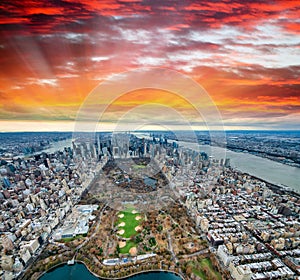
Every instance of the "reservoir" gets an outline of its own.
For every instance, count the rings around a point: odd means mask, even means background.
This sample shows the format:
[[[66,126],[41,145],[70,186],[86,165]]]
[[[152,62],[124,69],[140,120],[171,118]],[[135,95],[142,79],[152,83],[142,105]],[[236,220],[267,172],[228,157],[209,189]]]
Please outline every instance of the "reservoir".
[[[100,280],[96,277],[90,273],[84,264],[77,263],[71,266],[65,265],[60,266],[44,274],[39,280],[83,280],[81,279],[88,280]],[[167,272],[149,272],[147,273],[142,273],[126,278],[130,280],[182,280],[182,278],[177,275],[173,273]]]
[[[157,180],[156,180],[153,178],[146,176],[144,179],[144,183],[148,186],[152,187],[153,191],[154,189],[155,191],[156,187]]]

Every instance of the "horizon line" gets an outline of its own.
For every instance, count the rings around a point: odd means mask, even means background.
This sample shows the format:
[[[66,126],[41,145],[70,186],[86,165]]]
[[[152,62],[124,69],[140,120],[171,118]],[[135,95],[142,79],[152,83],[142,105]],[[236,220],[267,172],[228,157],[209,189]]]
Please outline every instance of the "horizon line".
[[[13,131],[0,131],[0,133],[104,133],[102,132],[108,133],[112,132],[125,133],[149,132],[173,132],[169,130],[160,130],[150,129],[148,130],[111,130],[83,131],[71,131],[55,130],[44,130],[39,131],[35,130]],[[300,132],[300,129],[238,129],[210,130],[205,130],[197,129],[191,131],[198,132],[225,132],[248,131],[271,132]],[[187,130],[179,129],[175,131],[182,132],[189,132],[192,130]]]
[[[218,123],[213,124],[207,123],[185,125],[173,123],[129,123],[125,125],[119,126],[117,122],[87,123],[88,124],[65,121],[50,121],[22,120],[17,121],[15,120],[0,120],[0,132],[74,132],[87,132],[91,133],[100,132],[134,131],[209,131],[217,131],[221,132],[228,131],[300,131],[300,125],[298,124],[287,125],[281,124],[256,123],[244,124],[238,123],[234,124],[232,123],[228,124],[224,123],[216,124]]]

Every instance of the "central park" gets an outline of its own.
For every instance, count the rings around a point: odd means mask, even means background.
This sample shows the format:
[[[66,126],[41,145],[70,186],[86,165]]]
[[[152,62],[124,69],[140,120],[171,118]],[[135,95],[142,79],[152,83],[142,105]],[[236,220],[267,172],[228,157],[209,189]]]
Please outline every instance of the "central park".
[[[193,219],[191,219],[185,206],[181,201],[175,200],[170,204],[159,209],[152,209],[150,204],[145,206],[149,209],[141,208],[131,203],[114,203],[112,198],[108,204],[107,197],[112,197],[116,193],[122,194],[122,190],[128,191],[128,185],[134,181],[140,182],[139,177],[145,169],[142,162],[135,162],[132,166],[128,165],[138,175],[132,175],[129,181],[127,174],[121,171],[118,166],[111,163],[103,168],[104,176],[96,176],[88,192],[84,193],[79,203],[83,205],[98,205],[98,209],[93,212],[94,219],[89,222],[89,229],[88,234],[49,242],[39,258],[26,275],[24,279],[37,279],[44,271],[72,260],[85,264],[89,271],[98,277],[107,278],[121,278],[147,271],[169,271],[177,273],[183,278],[187,277],[205,279],[221,279],[214,255],[210,253],[206,239],[202,237]],[[163,188],[167,182],[162,173],[151,179],[157,190]],[[138,188],[134,187],[133,193],[142,194]],[[153,188],[149,187],[149,193],[153,193]],[[106,188],[105,193],[102,188]]]

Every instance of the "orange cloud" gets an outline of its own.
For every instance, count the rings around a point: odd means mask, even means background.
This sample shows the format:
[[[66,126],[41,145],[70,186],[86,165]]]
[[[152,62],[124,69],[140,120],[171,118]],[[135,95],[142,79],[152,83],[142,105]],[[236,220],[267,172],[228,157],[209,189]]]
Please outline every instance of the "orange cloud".
[[[99,83],[114,74],[141,67],[164,67],[177,70],[193,78],[206,89],[225,116],[229,116],[233,112],[241,117],[257,112],[262,115],[264,111],[287,116],[292,113],[299,113],[299,81],[300,69],[297,60],[299,25],[300,1],[242,1],[193,1],[187,2],[178,0],[169,2],[124,0],[120,1],[65,0],[58,4],[54,1],[39,3],[35,1],[10,1],[1,4],[0,29],[0,113],[1,119],[74,118],[79,107],[91,90]],[[190,113],[191,106],[182,99],[167,92],[146,89],[141,91],[132,92],[117,100],[110,108],[114,112],[153,102],[165,104],[181,112],[185,111]]]

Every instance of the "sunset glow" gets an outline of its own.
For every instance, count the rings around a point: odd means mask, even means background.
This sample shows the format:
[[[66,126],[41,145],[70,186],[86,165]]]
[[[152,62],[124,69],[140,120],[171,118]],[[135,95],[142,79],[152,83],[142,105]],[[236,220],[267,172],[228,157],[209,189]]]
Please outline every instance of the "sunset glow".
[[[188,76],[199,83],[210,96],[220,112],[226,129],[300,129],[300,20],[300,1],[197,1],[168,1],[110,0],[95,1],[91,0],[71,1],[67,0],[51,1],[19,1],[1,1],[0,7],[0,131],[37,130],[72,130],[77,113],[84,100],[95,87],[115,74],[144,67],[156,67],[174,70]],[[110,105],[105,120],[107,130],[127,110],[146,104],[155,103],[170,107],[187,116],[188,121],[195,121],[190,113],[190,105],[174,94],[153,89],[145,89],[126,94]],[[162,122],[166,117],[162,110],[156,120]]]

